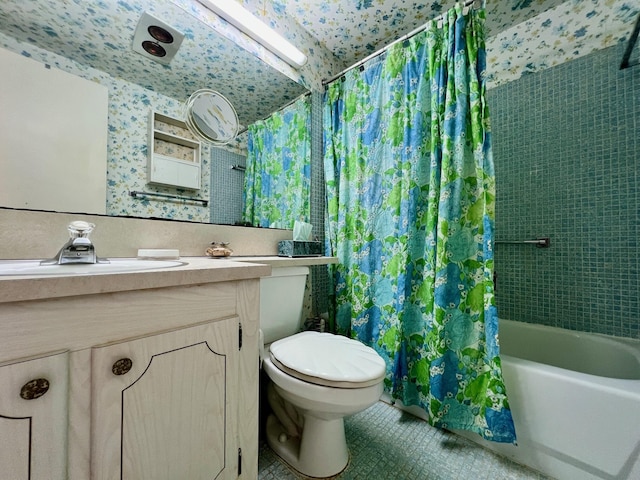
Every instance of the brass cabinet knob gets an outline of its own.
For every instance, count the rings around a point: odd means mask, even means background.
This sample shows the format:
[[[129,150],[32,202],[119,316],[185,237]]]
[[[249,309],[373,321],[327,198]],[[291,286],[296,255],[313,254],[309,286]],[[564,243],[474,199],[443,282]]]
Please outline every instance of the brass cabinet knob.
[[[46,394],[50,387],[50,384],[48,380],[44,378],[38,378],[30,381],[23,385],[20,391],[20,398],[27,400],[33,400],[41,397]]]
[[[127,373],[131,370],[133,363],[130,358],[121,358],[114,363],[112,367],[112,373],[115,375],[123,375]]]

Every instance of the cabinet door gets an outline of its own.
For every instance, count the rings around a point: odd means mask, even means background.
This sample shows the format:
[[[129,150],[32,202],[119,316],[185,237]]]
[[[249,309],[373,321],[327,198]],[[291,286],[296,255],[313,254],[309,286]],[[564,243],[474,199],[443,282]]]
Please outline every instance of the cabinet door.
[[[228,319],[109,345],[93,348],[92,356],[92,479],[152,480],[173,480],[177,479],[204,480],[233,478],[237,477],[238,444],[235,424],[237,399],[238,345],[238,317]]]
[[[154,154],[150,172],[149,182],[189,189],[200,189],[200,178],[201,172],[199,164],[182,161],[161,155]]]
[[[66,468],[68,369],[68,354],[64,352],[4,365],[0,369],[0,478],[9,480],[64,480],[66,476]]]

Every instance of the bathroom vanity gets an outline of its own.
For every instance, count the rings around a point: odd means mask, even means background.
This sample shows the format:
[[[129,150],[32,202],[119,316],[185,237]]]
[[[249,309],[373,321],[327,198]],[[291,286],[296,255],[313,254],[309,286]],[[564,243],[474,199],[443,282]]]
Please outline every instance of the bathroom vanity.
[[[258,372],[259,278],[270,274],[270,265],[189,257],[187,266],[130,273],[35,277],[0,277],[0,392],[0,462],[3,478],[60,480],[113,479],[202,479],[257,478],[258,432]]]

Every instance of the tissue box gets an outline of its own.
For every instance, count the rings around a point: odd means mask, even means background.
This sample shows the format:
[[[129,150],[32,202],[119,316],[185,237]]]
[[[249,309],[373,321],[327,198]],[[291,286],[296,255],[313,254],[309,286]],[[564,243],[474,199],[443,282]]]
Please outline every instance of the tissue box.
[[[278,243],[278,256],[289,257],[322,256],[322,247],[321,242],[311,241],[305,241],[283,240]]]

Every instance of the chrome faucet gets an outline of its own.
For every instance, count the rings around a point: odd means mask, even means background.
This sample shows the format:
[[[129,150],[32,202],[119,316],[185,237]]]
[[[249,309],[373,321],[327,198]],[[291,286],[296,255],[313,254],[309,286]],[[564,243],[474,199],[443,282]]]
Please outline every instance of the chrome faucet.
[[[86,264],[105,263],[109,263],[108,260],[97,257],[94,246],[88,237],[95,227],[95,224],[82,221],[73,221],[68,226],[68,230],[71,238],[65,244],[54,258],[41,261],[40,265]]]

